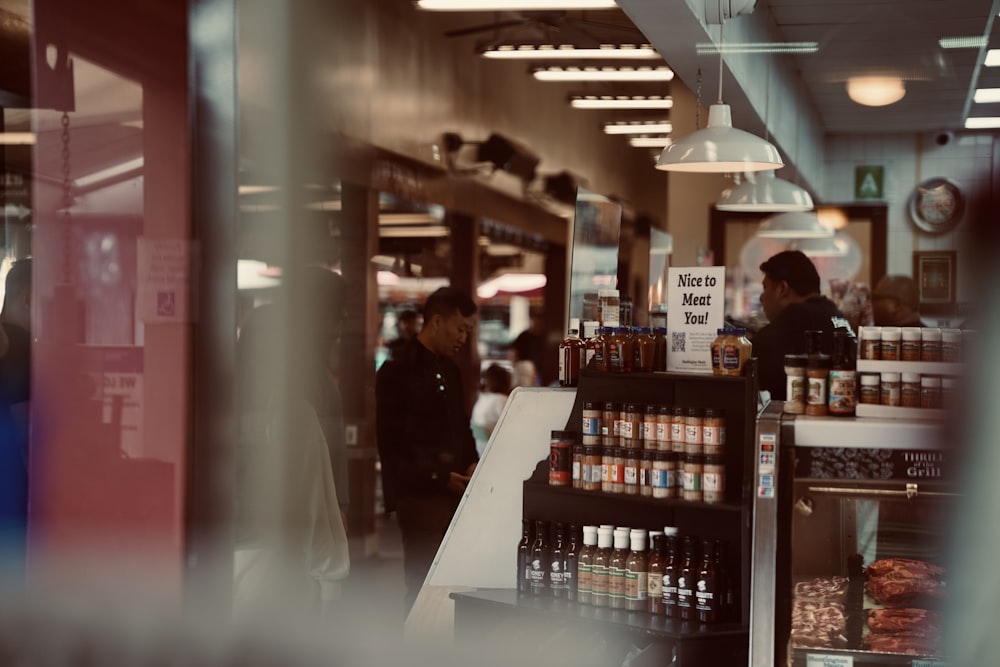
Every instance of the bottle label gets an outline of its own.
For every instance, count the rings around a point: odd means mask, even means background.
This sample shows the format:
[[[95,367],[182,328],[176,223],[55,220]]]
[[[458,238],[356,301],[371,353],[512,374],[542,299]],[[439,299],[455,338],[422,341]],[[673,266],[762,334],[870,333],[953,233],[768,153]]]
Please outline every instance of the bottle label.
[[[662,586],[663,594],[663,600],[665,605],[676,605],[677,588],[675,579],[668,573],[664,573]]]
[[[787,402],[804,403],[806,399],[807,383],[805,377],[789,376],[788,375],[786,385]]]
[[[816,378],[810,377],[808,380],[808,388],[807,403],[813,405],[823,405],[827,403],[827,378]]]
[[[676,591],[677,599],[677,605],[682,608],[691,608],[691,602],[692,590],[688,586],[687,577],[683,574],[677,577],[677,587]]]
[[[657,422],[649,421],[642,421],[641,438],[646,442],[656,439]]]
[[[663,469],[658,469],[654,468],[651,472],[651,485],[655,488],[668,488],[668,471]]]
[[[583,416],[582,421],[582,435],[601,435],[600,428],[601,425],[600,418]]]
[[[620,430],[620,435],[622,438],[635,439],[635,422],[628,420],[622,420]]]
[[[669,424],[662,422],[657,422],[656,427],[655,439],[660,442],[667,441],[667,436],[670,427]]]
[[[636,601],[643,601],[647,599],[648,593],[647,573],[643,571],[636,571],[626,570],[625,575],[625,596],[627,600]]]
[[[620,419],[621,418],[616,418],[613,422],[613,428],[612,435],[616,437],[621,437],[621,433],[624,420]]]
[[[723,477],[722,474],[713,472],[712,473],[706,472],[702,476],[703,491],[713,491],[717,492],[722,490],[722,481]]]
[[[624,483],[625,479],[625,466],[618,464],[612,464],[609,469],[611,476],[610,481],[614,483]]]
[[[581,462],[574,460],[572,470],[572,481],[582,481],[582,467]]]
[[[608,594],[608,588],[609,582],[607,566],[599,565],[592,565],[591,582],[591,591],[594,596],[604,596]]]
[[[672,468],[666,470],[666,487],[671,489],[678,488],[682,485],[681,484],[678,478],[678,471]]]
[[[702,436],[702,427],[695,425],[687,425],[685,428],[685,442],[688,444],[702,444],[701,438]]]
[[[852,370],[831,370],[829,378],[829,409],[832,414],[850,414],[854,412],[856,404],[855,381],[856,372]]]
[[[564,586],[564,581],[563,562],[559,559],[553,559],[550,567],[549,580],[551,590],[561,590]]]
[[[683,423],[679,422],[672,422],[670,426],[670,436],[672,442],[685,442],[685,428]]]
[[[647,594],[648,598],[655,599],[662,598],[663,590],[663,577],[662,573],[647,573]]]
[[[717,345],[710,345],[711,355],[711,362],[712,368],[717,370],[722,368],[722,359],[721,346]]]
[[[710,612],[715,610],[714,599],[714,592],[709,587],[712,583],[705,580],[701,579],[696,583],[698,587],[695,593],[696,603],[696,610]]]
[[[702,474],[695,472],[684,471],[683,474],[683,489],[686,491],[702,491]]]
[[[625,571],[623,567],[611,566],[608,570],[608,589],[610,597],[624,599],[625,595]]]
[[[624,481],[626,484],[633,485],[638,484],[638,469],[634,466],[629,466],[627,464],[624,468]]]
[[[609,475],[610,471],[610,465],[606,463],[602,463],[601,468],[601,480],[599,481],[606,482],[612,481]]]
[[[623,367],[620,347],[617,343],[608,343],[607,346],[608,367],[617,369]]]
[[[596,352],[593,348],[588,348],[585,352],[585,358],[584,365],[589,365],[591,361],[596,356]]]
[[[716,426],[704,425],[702,431],[704,444],[709,445],[725,445],[725,428]]]
[[[725,370],[739,370],[741,366],[741,356],[739,346],[735,345],[726,345],[722,347],[722,353],[721,368]]]
[[[591,565],[582,562],[578,565],[577,578],[577,590],[581,593],[589,593],[591,588]]]
[[[568,384],[567,371],[570,365],[568,357],[570,352],[569,348],[560,345],[558,360],[558,380],[560,385],[565,386]]]

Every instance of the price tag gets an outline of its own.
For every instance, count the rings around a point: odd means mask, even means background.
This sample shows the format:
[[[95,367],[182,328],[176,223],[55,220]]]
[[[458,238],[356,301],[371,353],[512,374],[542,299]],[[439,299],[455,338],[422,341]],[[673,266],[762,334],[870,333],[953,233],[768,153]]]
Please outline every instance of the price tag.
[[[806,657],[806,667],[853,667],[854,663],[853,656],[844,655],[814,654],[810,653]]]
[[[918,659],[914,659],[911,663],[911,667],[947,667],[948,663],[941,661],[936,660]]]

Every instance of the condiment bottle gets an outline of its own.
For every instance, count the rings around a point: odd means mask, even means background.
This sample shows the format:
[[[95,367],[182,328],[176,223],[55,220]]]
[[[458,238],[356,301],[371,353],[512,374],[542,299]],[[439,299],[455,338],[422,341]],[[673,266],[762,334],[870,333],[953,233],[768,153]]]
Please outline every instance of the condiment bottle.
[[[920,407],[930,409],[942,409],[942,381],[940,377],[936,376],[924,376],[921,378],[920,401]]]
[[[629,536],[630,552],[626,560],[625,581],[625,608],[630,611],[647,611],[648,581],[648,558],[646,552],[647,531],[640,529],[632,529]]]
[[[668,526],[664,528],[666,548],[666,554],[663,566],[663,579],[662,584],[664,609],[667,616],[671,618],[680,618],[680,611],[677,605],[677,578],[679,574],[681,562],[679,557],[678,528]]]
[[[522,537],[518,545],[517,556],[517,589],[519,594],[527,594],[531,592],[531,551],[534,540],[533,530],[534,522],[529,519],[522,519]]]
[[[659,407],[648,403],[645,407],[640,436],[641,436],[642,445],[644,449],[654,451],[658,449],[658,436],[657,434],[659,422]]]
[[[752,352],[752,345],[746,337],[746,329],[740,328],[731,329],[722,350],[721,365],[721,374],[728,376],[743,376],[745,364]]]
[[[921,407],[921,377],[919,373],[901,372],[900,395],[900,404],[904,407]]]
[[[626,606],[625,591],[626,569],[629,552],[629,534],[628,529],[619,528],[614,531],[614,549],[610,557],[608,574],[609,606],[616,609],[624,609]]]
[[[678,454],[683,454],[685,450],[686,436],[685,430],[686,428],[686,409],[680,406],[674,406],[670,430],[671,451]]]
[[[941,340],[942,336],[941,329],[933,327],[929,327],[921,329],[921,361],[937,362],[941,361]]]
[[[836,330],[833,337],[833,348],[834,352],[829,377],[829,386],[828,413],[835,416],[851,416],[855,414],[856,404],[856,364],[853,352],[853,341],[850,333],[840,330]]]
[[[619,308],[620,314],[619,318],[621,326],[631,327],[633,324],[633,301],[631,296],[627,295],[622,295],[620,298],[620,304]]]
[[[704,414],[702,432],[703,447],[705,455],[722,455],[726,441],[726,434],[725,413],[723,409],[719,408],[706,408]]]
[[[593,559],[591,573],[591,604],[598,607],[608,607],[610,602],[609,593],[609,570],[613,541],[613,529],[601,525],[598,529],[598,544]]]
[[[633,365],[634,372],[652,372],[655,368],[656,342],[654,337],[649,327],[638,327],[635,329]]]
[[[606,363],[608,372],[620,374],[626,372],[625,353],[625,335],[623,327],[612,327],[605,337],[605,347]]]
[[[686,621],[694,620],[696,618],[695,599],[693,593],[697,578],[698,570],[695,564],[694,548],[694,539],[687,535],[684,539],[683,554],[683,559],[677,572],[677,606],[680,619]]]
[[[882,327],[880,343],[879,347],[881,360],[890,361],[896,361],[900,360],[900,340],[901,332],[899,327],[887,327]]]
[[[871,373],[861,374],[860,381],[860,403],[876,405],[880,404],[880,378],[879,374]]]
[[[579,568],[579,555],[581,547],[579,540],[579,529],[577,525],[570,525],[568,534],[569,542],[565,554],[564,582],[567,593],[566,596],[569,601],[576,601],[578,588],[577,583]]]
[[[823,332],[819,330],[805,330],[804,335],[806,356],[822,353],[822,336]]]
[[[647,566],[647,595],[648,611],[655,615],[664,615],[665,611],[663,603],[663,592],[664,542],[664,534],[660,531],[650,531],[649,535],[650,543],[650,554]]]
[[[703,425],[704,411],[700,408],[693,407],[688,409],[685,424],[685,453],[690,454],[699,455],[703,453]]]
[[[580,551],[578,560],[577,583],[577,601],[583,604],[591,604],[592,569],[593,562],[597,548],[597,536],[598,530],[596,526],[588,525],[583,527],[583,547]]]
[[[641,449],[642,445],[641,432],[644,419],[644,413],[641,405],[633,403],[625,404],[624,417],[621,428],[621,432],[622,444],[628,449]]]
[[[565,557],[567,546],[565,532],[565,524],[557,523],[555,528],[556,536],[555,541],[550,551],[550,565],[548,573],[548,587],[551,597],[559,599],[566,599],[568,595],[565,577]]]
[[[636,449],[626,449],[624,472],[624,491],[625,495],[639,495],[639,473],[641,465],[641,456],[644,450]]]
[[[583,406],[582,415],[582,428],[583,444],[588,445],[597,444],[601,444],[600,440],[590,439],[592,438],[600,438],[602,426],[602,412],[600,404],[590,401],[586,401]]]
[[[784,411],[791,415],[800,415],[806,412],[806,396],[808,384],[806,377],[806,367],[809,363],[809,358],[803,354],[785,354],[785,402]]]
[[[729,329],[720,327],[717,331],[717,336],[710,345],[711,363],[712,372],[716,375],[723,375],[722,360],[722,352],[729,334]]]
[[[619,291],[616,289],[603,289],[598,292],[599,299],[598,312],[598,317],[602,326],[609,327],[616,327],[620,326],[620,304]]]
[[[550,565],[550,548],[548,540],[549,524],[542,520],[536,521],[535,538],[531,552],[530,589],[532,594],[538,596],[547,596],[549,592],[547,587],[548,581],[547,575]]]
[[[866,327],[862,327],[860,333],[860,346],[859,355],[862,360],[877,360],[881,358],[879,346],[881,338],[881,327],[871,326]]]
[[[650,497],[654,497],[653,478],[653,473],[655,465],[655,459],[658,452],[647,450],[642,451],[642,458],[640,472],[640,496]]]
[[[585,344],[586,347],[585,352],[587,359],[587,364],[597,371],[604,372],[608,372],[607,359],[605,352],[606,337],[609,330],[605,327],[598,327],[596,335],[588,340]]]
[[[818,353],[810,355],[808,359],[807,376],[808,387],[806,405],[806,414],[816,416],[828,415],[827,390],[828,378],[831,359],[829,355]]]
[[[579,338],[579,322],[578,318],[571,318],[567,336],[559,345],[559,356],[558,377],[560,386],[567,387],[574,387],[578,385],[580,372],[586,361],[586,344]]]
[[[664,327],[656,327],[654,330],[654,337],[656,344],[654,367],[654,371],[665,371],[667,367],[666,356],[667,358],[667,329]]]
[[[921,327],[903,327],[901,330],[900,359],[904,361],[919,361],[921,357]]]
[[[697,578],[695,592],[695,604],[698,621],[702,623],[716,623],[719,619],[719,579],[715,564],[714,546],[712,540],[703,540],[702,545],[702,559]]]
[[[582,325],[582,337],[585,343],[589,341],[597,335],[597,331],[600,323],[595,320],[585,320]],[[588,345],[586,348],[586,355],[584,361],[584,366],[589,364],[592,356]]]
[[[901,397],[900,374],[895,372],[885,372],[881,374],[880,393],[881,397],[880,401],[881,405],[892,406],[901,406]]]
[[[725,498],[725,467],[721,456],[705,456],[702,477],[703,501],[706,503],[717,503],[724,502]]]

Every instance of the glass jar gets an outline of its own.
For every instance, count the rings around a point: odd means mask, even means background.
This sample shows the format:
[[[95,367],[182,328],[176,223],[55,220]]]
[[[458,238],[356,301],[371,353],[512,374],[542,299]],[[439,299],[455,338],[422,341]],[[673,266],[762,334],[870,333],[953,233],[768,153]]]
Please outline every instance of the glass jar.
[[[670,432],[671,451],[677,454],[683,454],[686,441],[685,431],[686,427],[686,409],[680,406],[674,406],[673,411]]]
[[[861,327],[860,337],[861,336],[859,352],[859,358],[865,360],[877,360],[881,358],[879,346],[881,337],[881,327],[873,326]]]
[[[620,326],[620,304],[619,291],[616,289],[604,289],[598,291],[598,319],[603,327],[616,327]]]
[[[694,501],[699,502],[703,500],[703,485],[704,457],[697,455],[689,455],[684,458],[683,477],[683,491],[682,498],[687,501]]]
[[[588,358],[588,363],[595,371],[602,372],[608,372],[608,368],[606,350],[607,337],[609,332],[606,327],[599,327],[597,330],[597,335],[586,342],[586,354]]]
[[[942,385],[941,378],[937,376],[924,376],[921,378],[920,391],[920,407],[930,409],[942,409]]]
[[[649,404],[645,406],[640,437],[642,442],[643,449],[650,450],[658,450],[657,433],[659,422],[659,407],[655,405]]]
[[[651,482],[653,497],[659,499],[668,498],[670,494],[668,482],[668,476],[670,464],[670,455],[666,452],[656,452],[653,465],[652,484]]]
[[[831,356],[824,354],[808,355],[807,380],[808,385],[805,411],[806,415],[823,416],[828,414],[828,401],[827,396],[829,371],[831,363]]]
[[[921,330],[921,361],[937,362],[941,362],[941,340],[942,334],[941,329],[933,327],[926,327]]]
[[[641,466],[641,461],[642,449],[627,449],[625,453],[624,474],[624,484],[623,488],[625,495],[639,495],[639,473]]]
[[[880,393],[881,398],[880,403],[881,405],[897,407],[901,405],[901,392],[900,373],[892,372],[885,372],[881,374]]]
[[[725,498],[725,468],[722,457],[718,456],[706,456],[704,462],[702,481],[703,493],[703,501],[707,503],[717,503],[724,502]]]
[[[656,430],[656,449],[660,451],[672,451],[671,440],[671,433],[673,418],[673,408],[670,406],[660,406],[658,410]]]
[[[900,404],[904,407],[921,407],[921,377],[919,373],[901,372],[900,393]]]
[[[860,378],[860,391],[859,402],[862,404],[876,405],[880,404],[881,399],[880,390],[880,378],[879,374],[870,373],[866,374],[862,374]]]
[[[621,441],[624,447],[628,449],[641,449],[643,445],[641,438],[641,431],[644,418],[644,414],[641,406],[633,403],[625,405],[624,414],[621,427]]]
[[[601,424],[602,444],[605,448],[612,447],[617,447],[619,443],[620,423],[620,405],[612,402],[605,402],[603,408]]]
[[[900,360],[900,341],[901,331],[899,327],[882,327],[879,349],[879,359],[887,361],[896,361]]]
[[[623,494],[625,491],[625,481],[626,451],[623,447],[614,448],[613,459],[613,467],[611,473],[612,481],[612,493]]]
[[[666,359],[667,355],[667,329],[664,327],[656,327],[654,330],[654,338],[656,345],[655,350],[654,371],[666,371],[667,367]]]
[[[723,409],[719,408],[707,408],[704,413],[702,432],[703,445],[705,454],[711,456],[717,456],[723,453],[726,440],[726,432],[725,413]]]
[[[786,378],[786,396],[783,411],[789,414],[805,414],[807,387],[807,366],[808,360],[806,355],[790,354],[784,356],[784,367]]]
[[[601,436],[602,412],[599,404],[591,401],[585,401],[582,412],[582,434],[584,438],[597,436]],[[596,443],[585,443],[586,444],[598,444]]]
[[[921,357],[921,331],[920,327],[903,327],[901,330],[900,359],[904,361],[920,361]]]
[[[551,431],[549,466],[549,484],[555,486],[570,486],[572,477],[572,447],[576,442],[574,433],[566,431]]]
[[[625,353],[625,330],[621,327],[614,327],[609,330],[605,337],[605,350],[607,369],[609,373],[614,373],[618,374],[626,372],[626,366],[624,357]]]
[[[691,455],[699,455],[703,453],[703,441],[704,411],[700,408],[688,408],[685,424],[685,453]]]
[[[590,445],[584,447],[584,457],[583,490],[588,491],[600,491],[602,487],[602,456],[601,447]]]
[[[649,327],[637,327],[635,330],[633,364],[633,370],[636,372],[652,372],[655,368],[656,341]]]

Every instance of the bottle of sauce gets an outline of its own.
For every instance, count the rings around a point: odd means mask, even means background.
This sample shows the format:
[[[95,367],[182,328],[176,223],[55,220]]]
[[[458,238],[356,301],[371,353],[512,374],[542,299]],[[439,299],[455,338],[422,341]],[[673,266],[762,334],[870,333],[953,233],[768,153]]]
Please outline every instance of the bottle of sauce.
[[[694,589],[699,571],[695,562],[695,545],[692,537],[686,535],[683,546],[683,558],[677,572],[677,607],[681,621],[691,621],[696,619],[696,602],[694,596]]]
[[[710,540],[703,540],[702,545],[702,561],[698,572],[695,590],[695,604],[698,621],[702,623],[716,623],[719,619],[719,580],[715,562],[714,543]]]
[[[808,360],[807,377],[808,387],[805,414],[815,416],[828,415],[828,401],[827,396],[829,371],[831,363],[831,356],[824,354],[819,353],[809,355]]]
[[[680,611],[677,605],[677,580],[681,563],[678,552],[678,528],[668,526],[664,528],[666,547],[666,556],[664,560],[662,586],[665,615],[671,618],[680,619]]]
[[[626,561],[625,580],[625,592],[626,610],[631,611],[647,611],[648,585],[648,558],[646,552],[647,531],[640,529],[632,529],[629,536],[630,552]]]
[[[565,387],[578,387],[580,371],[585,363],[586,355],[586,344],[579,338],[579,320],[574,317],[571,321],[567,336],[559,345],[559,385]]]
[[[649,536],[650,541],[649,558],[647,565],[647,594],[648,610],[651,614],[661,616],[665,614],[665,609],[663,603],[663,577],[664,555],[664,534],[660,531],[650,531]]]
[[[533,529],[534,522],[529,519],[522,519],[522,537],[518,545],[517,558],[517,585],[519,594],[526,594],[530,593],[531,570],[531,551],[534,540]]]
[[[856,391],[856,364],[853,352],[853,341],[849,333],[845,331],[838,330],[834,332],[833,345],[833,354],[829,379],[828,411],[830,415],[839,416],[854,416],[857,402]]]
[[[609,572],[613,541],[613,529],[602,525],[598,530],[598,544],[593,559],[591,573],[591,604],[597,607],[606,607],[610,605],[609,590]]]
[[[582,604],[591,604],[592,569],[597,545],[597,526],[588,525],[583,527],[583,546],[578,556],[577,585],[577,601]]]
[[[624,495],[640,495],[640,491],[639,476],[641,468],[641,456],[643,452],[641,449],[625,449],[626,453],[624,471]]]
[[[658,437],[657,433],[659,424],[659,407],[652,404],[647,404],[644,410],[641,431],[641,438],[643,449],[654,451],[658,449]]]
[[[633,370],[636,372],[652,372],[655,368],[656,342],[651,330],[649,327],[637,327],[635,330],[634,347],[634,355]]]
[[[619,528],[614,531],[614,549],[610,557],[608,573],[609,607],[617,609],[622,609],[626,608],[625,589],[626,569],[629,552],[629,534],[628,529]]]
[[[605,336],[605,362],[609,373],[624,373],[626,368],[623,357],[624,353],[624,344],[625,340],[624,329],[621,327],[612,327]]]
[[[666,371],[667,367],[667,329],[664,327],[656,327],[654,330],[654,339],[656,344],[654,366],[654,371]]]
[[[605,354],[605,346],[607,330],[605,327],[599,327],[595,336],[589,339],[585,344],[585,353],[588,365],[592,365],[593,369],[600,372],[608,372],[607,361]]]
[[[556,536],[555,541],[550,550],[550,565],[548,575],[548,587],[551,597],[558,599],[564,599],[568,598],[565,577],[565,557],[567,546],[566,542],[565,527],[564,523],[557,523],[555,529]]]
[[[712,372],[716,375],[722,375],[722,352],[728,338],[730,331],[728,328],[719,328],[717,331],[717,336],[710,345],[711,363]]]
[[[550,556],[550,548],[548,540],[549,524],[542,520],[537,520],[535,530],[535,540],[531,550],[530,579],[530,589],[533,596],[546,597],[549,593],[547,586]]]

